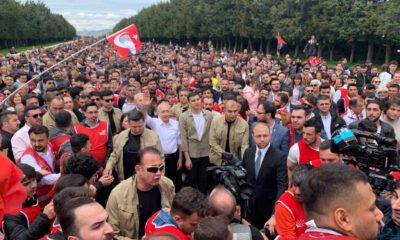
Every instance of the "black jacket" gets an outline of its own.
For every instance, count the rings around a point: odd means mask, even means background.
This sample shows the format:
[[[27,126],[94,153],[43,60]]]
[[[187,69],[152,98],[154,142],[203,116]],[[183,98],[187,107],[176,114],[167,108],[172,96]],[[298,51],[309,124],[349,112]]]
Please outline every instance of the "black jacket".
[[[334,110],[330,110],[331,118],[331,126],[330,124],[331,130],[331,134],[336,130],[340,129],[341,128],[346,127],[346,123],[343,119],[338,116]],[[319,112],[316,112],[314,118],[321,124],[322,130],[324,127],[321,116]]]
[[[36,240],[41,238],[45,236],[50,230],[51,222],[45,214],[41,213],[32,223],[32,224],[28,226],[28,221],[24,214],[20,213],[16,216],[12,215],[5,215],[3,221],[3,231],[5,235],[7,240]]]
[[[393,138],[395,138],[395,132],[393,128],[393,127],[386,123],[380,120],[379,119],[381,127],[381,131],[380,135],[384,137]],[[349,127],[351,129],[358,129],[358,125],[361,120],[357,121],[356,121],[350,124]]]
[[[253,192],[254,200],[254,206],[252,209],[252,216],[253,214],[252,224],[259,229],[262,229],[264,224],[271,216],[274,210],[275,203],[283,193],[287,190],[288,182],[286,162],[286,155],[272,146],[270,145],[268,150],[265,155],[257,179],[255,176],[255,169],[256,147],[254,146],[247,149],[243,156],[243,165],[246,170],[247,168],[247,182],[251,184],[254,188]]]

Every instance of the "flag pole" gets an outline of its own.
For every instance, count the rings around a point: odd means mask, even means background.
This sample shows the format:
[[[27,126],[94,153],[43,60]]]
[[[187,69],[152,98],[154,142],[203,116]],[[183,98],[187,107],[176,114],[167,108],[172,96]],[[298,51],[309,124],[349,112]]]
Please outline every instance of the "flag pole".
[[[7,100],[21,89],[28,85],[31,82],[36,79],[40,77],[44,74],[48,72],[57,66],[74,57],[79,54],[96,45],[106,40],[107,38],[108,37],[104,37],[96,42],[82,49],[75,53],[74,53],[66,58],[50,67],[35,77],[31,79],[25,83],[21,85],[8,96],[0,103],[2,104]]]

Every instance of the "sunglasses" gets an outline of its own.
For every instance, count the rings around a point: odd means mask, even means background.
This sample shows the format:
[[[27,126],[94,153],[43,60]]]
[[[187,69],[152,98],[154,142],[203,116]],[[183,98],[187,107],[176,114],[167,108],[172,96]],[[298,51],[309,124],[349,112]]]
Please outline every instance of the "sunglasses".
[[[113,99],[102,99],[106,102],[113,102],[115,100]]]
[[[100,101],[100,98],[94,98],[92,99],[90,100],[92,101]]]
[[[30,116],[35,119],[40,118],[44,117],[43,116],[43,115],[42,113],[39,114],[35,114]]]
[[[9,96],[11,94],[9,93],[2,93],[6,96]]]
[[[162,172],[163,171],[165,166],[163,165],[162,165],[159,167],[155,166],[147,167],[148,168],[144,167],[144,170],[145,168],[147,172],[154,173],[154,174],[158,172],[158,171]]]

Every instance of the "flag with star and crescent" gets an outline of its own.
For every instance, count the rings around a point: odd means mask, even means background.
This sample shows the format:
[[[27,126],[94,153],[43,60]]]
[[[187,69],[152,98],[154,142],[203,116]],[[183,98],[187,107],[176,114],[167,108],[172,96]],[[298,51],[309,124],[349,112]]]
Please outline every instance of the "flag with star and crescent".
[[[140,49],[142,48],[142,46],[137,28],[134,24],[131,25],[107,37],[108,42],[113,46],[123,59],[128,59],[132,56],[138,54]]]

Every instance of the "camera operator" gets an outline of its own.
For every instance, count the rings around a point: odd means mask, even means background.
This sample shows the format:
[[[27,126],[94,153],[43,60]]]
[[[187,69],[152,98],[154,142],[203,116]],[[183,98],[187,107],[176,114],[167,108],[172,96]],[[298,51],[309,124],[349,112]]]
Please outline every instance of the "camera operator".
[[[351,168],[344,165],[335,163],[321,166],[312,170],[301,186],[302,192],[301,194],[305,210],[310,228],[297,239],[303,240],[317,237],[320,239],[348,239],[375,240],[379,233],[379,228],[382,223],[383,215],[381,211],[376,207],[375,202],[376,198],[369,183],[368,178],[365,174],[355,168]]]
[[[236,209],[237,203],[236,205],[236,200],[233,194],[227,189],[221,185],[217,185],[211,192],[208,199],[207,207],[208,215],[214,216],[223,215],[227,216],[229,218],[231,227],[234,235],[239,235],[243,238],[240,239],[247,239],[260,240],[264,239],[260,231],[255,227],[251,225],[244,224],[240,224],[240,220],[235,216]]]

